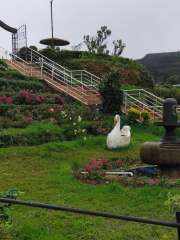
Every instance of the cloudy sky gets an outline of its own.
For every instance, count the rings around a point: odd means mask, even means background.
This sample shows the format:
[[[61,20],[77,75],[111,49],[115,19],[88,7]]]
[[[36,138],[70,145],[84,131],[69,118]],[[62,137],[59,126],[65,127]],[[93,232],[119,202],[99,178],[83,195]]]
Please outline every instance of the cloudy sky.
[[[180,35],[179,31],[180,27],[180,0],[92,0],[53,0],[53,11],[54,37],[65,39],[69,41],[70,45],[62,48],[71,50],[71,47],[83,42],[83,35],[95,36],[97,31],[102,26],[106,26],[113,32],[108,39],[108,47],[111,53],[113,50],[112,40],[122,39],[126,46],[122,56],[134,59],[139,59],[143,57],[148,53],[167,52],[176,51],[180,50]],[[18,28],[25,23],[27,27],[27,46],[34,45],[40,49],[45,46],[38,43],[42,39],[51,37],[51,25],[50,0],[0,0],[0,20],[11,27]],[[11,34],[0,27],[0,46],[11,51]],[[82,46],[81,50],[87,50],[86,45]]]

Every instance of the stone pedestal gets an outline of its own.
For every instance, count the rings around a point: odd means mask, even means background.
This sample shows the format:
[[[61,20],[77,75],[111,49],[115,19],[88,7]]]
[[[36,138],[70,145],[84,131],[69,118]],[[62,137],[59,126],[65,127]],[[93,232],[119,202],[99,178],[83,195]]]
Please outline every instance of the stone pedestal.
[[[140,157],[143,162],[147,164],[155,165],[159,165],[157,167],[160,171],[161,175],[165,175],[168,177],[172,179],[176,179],[180,178],[180,145],[178,144],[171,144],[160,142],[147,142],[143,144],[142,145],[140,151]]]

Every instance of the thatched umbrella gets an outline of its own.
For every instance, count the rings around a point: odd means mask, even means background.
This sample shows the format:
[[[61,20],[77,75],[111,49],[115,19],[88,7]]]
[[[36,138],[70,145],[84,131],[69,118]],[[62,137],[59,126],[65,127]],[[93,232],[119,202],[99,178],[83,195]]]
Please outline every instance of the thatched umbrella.
[[[52,40],[52,38],[47,38],[49,39],[44,39],[39,42],[42,44],[52,46],[52,42],[53,43],[53,46],[65,46],[70,44],[70,42],[66,40],[57,38],[53,38],[53,41]]]

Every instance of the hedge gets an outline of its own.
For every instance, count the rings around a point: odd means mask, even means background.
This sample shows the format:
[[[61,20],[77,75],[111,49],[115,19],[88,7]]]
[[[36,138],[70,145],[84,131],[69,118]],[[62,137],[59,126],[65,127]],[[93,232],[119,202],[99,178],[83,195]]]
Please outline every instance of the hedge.
[[[36,124],[36,125],[25,128],[27,129],[20,130],[22,131],[12,129],[4,130],[0,133],[0,147],[21,146],[27,146],[40,145],[44,143],[51,142],[55,142],[62,141],[65,139],[64,138],[59,127],[52,124],[43,125],[41,124]]]
[[[45,87],[44,84],[39,81],[40,82],[28,82],[24,80],[9,80],[1,78],[0,79],[0,91],[4,91],[6,88],[10,88],[14,91],[18,91],[22,90],[27,89],[31,90],[36,91],[44,92],[45,91]]]

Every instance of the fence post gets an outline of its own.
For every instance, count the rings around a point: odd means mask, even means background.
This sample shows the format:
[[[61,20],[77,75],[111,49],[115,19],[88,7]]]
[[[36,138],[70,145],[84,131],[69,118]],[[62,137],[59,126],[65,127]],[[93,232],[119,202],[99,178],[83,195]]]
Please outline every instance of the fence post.
[[[176,211],[176,217],[177,223],[180,223],[180,211]],[[178,240],[180,240],[180,228],[176,229],[178,230]]]

